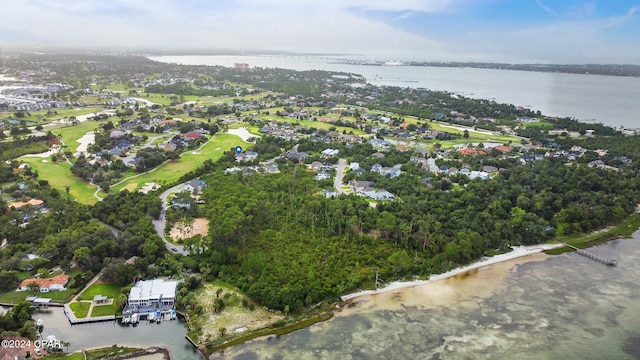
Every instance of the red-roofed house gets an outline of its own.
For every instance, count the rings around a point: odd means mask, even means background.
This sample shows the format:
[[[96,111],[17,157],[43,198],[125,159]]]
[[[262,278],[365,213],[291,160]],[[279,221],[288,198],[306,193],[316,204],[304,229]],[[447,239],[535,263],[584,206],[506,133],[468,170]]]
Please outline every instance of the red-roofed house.
[[[200,138],[201,136],[201,134],[197,132],[193,131],[192,131],[185,133],[184,137],[190,140],[196,140]]]
[[[461,154],[465,156],[473,156],[486,154],[487,153],[481,150],[480,151],[470,148],[465,148],[458,151]]]
[[[24,291],[29,289],[29,285],[35,283],[39,288],[40,292],[48,292],[52,290],[57,290],[62,291],[67,289],[65,287],[69,280],[69,275],[58,275],[51,278],[44,279],[36,278],[32,278],[23,280],[20,284],[20,286],[17,291]]]
[[[495,149],[503,153],[510,153],[512,150],[512,148],[508,146],[502,145],[495,147]]]

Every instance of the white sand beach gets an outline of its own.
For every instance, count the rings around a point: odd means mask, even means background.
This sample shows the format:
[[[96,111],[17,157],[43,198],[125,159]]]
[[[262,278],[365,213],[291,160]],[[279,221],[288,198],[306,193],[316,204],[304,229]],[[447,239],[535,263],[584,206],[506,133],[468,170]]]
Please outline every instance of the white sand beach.
[[[511,252],[482,259],[469,265],[451,270],[447,272],[430,276],[428,280],[421,280],[406,282],[392,282],[383,288],[376,290],[366,290],[342,296],[341,299],[345,301],[353,300],[360,297],[393,291],[405,288],[413,287],[430,283],[442,280],[471,271],[477,269],[502,262],[543,252],[544,251],[565,246],[562,244],[539,244],[531,246],[521,246],[513,247]]]

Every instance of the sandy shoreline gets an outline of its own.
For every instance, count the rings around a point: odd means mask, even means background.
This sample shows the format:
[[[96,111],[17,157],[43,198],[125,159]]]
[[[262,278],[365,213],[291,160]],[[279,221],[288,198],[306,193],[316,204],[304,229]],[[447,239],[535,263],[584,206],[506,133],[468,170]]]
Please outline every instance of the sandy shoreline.
[[[562,244],[540,244],[531,246],[521,246],[513,247],[511,252],[483,259],[463,267],[457,268],[441,274],[431,275],[428,280],[420,280],[405,282],[398,281],[390,283],[383,288],[376,290],[366,290],[341,296],[342,301],[347,301],[371,295],[393,291],[405,288],[413,287],[438,281],[462,274],[466,272],[502,262],[543,252],[544,251],[565,246]]]

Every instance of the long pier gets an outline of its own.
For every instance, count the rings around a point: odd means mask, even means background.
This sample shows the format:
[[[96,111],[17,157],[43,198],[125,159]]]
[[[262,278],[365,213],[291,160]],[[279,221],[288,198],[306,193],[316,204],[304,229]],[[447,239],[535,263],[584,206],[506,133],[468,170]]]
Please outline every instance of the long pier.
[[[588,252],[568,244],[563,244],[566,246],[574,250],[579,254],[595,261],[611,266],[616,266],[618,261],[617,259],[612,257],[607,259],[601,257]]]

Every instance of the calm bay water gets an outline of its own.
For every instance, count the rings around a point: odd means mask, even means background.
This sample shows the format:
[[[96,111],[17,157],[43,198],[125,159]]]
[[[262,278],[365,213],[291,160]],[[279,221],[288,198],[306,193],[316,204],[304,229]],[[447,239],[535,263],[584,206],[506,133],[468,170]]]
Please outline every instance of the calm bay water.
[[[574,253],[557,256],[537,255],[484,268],[476,272],[443,281],[366,298],[354,307],[339,312],[334,319],[288,335],[258,340],[229,349],[215,357],[228,359],[640,359],[640,236],[637,232],[633,239],[618,240],[589,250],[603,257],[615,256],[619,259],[618,267],[608,267]]]
[[[576,118],[586,122],[597,121],[613,127],[640,128],[640,78],[515,71],[488,69],[397,66],[375,66],[340,64],[332,63],[333,59],[325,57],[280,56],[163,56],[149,58],[158,61],[194,65],[218,65],[231,67],[236,63],[248,63],[250,67],[281,68],[297,70],[322,70],[348,72],[363,75],[370,84],[420,88],[453,92],[469,97],[494,100],[501,103],[507,103],[539,110],[546,115]]]
[[[84,324],[71,325],[63,312],[63,308],[53,308],[48,312],[37,312],[33,315],[33,319],[42,319],[44,322],[43,339],[52,334],[61,341],[67,341],[71,344],[68,349],[71,352],[82,349],[87,349],[103,347],[108,347],[114,345],[146,348],[151,347],[162,347],[168,349],[172,360],[194,360],[203,358],[199,352],[187,341],[185,337],[187,331],[182,320],[166,321],[160,324],[143,321],[136,326],[123,326],[114,321]]]

